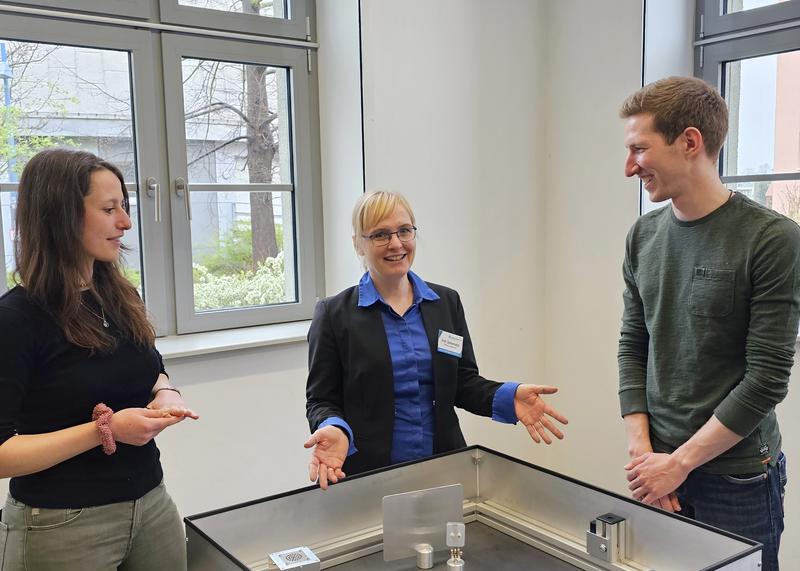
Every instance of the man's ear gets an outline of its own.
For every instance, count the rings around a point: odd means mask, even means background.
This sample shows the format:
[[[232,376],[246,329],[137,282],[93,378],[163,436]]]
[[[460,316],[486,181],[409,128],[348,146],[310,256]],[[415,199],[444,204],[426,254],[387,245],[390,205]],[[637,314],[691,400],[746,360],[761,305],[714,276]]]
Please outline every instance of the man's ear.
[[[699,153],[705,153],[702,133],[695,127],[690,126],[684,130],[681,136],[683,138],[685,145],[685,153],[689,156],[695,156]]]

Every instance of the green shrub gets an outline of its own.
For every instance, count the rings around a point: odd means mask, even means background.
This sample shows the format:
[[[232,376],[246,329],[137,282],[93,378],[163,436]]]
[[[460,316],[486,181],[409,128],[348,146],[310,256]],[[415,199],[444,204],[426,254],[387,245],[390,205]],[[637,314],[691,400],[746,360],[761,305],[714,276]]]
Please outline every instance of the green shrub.
[[[217,275],[227,275],[254,270],[252,247],[252,228],[250,219],[236,221],[233,227],[218,239],[213,240],[207,249],[212,251],[199,258],[196,263],[206,268],[210,272]],[[283,252],[283,233],[282,224],[275,224],[276,239],[279,252]]]
[[[236,307],[244,307],[280,303],[286,301],[283,251],[274,258],[269,258],[264,262],[259,264],[255,271],[247,270],[229,274],[219,274],[200,264],[193,264],[194,292],[194,304],[197,311]]]

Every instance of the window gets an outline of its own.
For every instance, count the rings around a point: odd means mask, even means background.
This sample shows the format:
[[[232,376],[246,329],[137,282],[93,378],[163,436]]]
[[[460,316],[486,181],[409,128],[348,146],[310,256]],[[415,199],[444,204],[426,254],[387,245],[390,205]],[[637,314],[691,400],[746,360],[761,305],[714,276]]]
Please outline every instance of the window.
[[[800,99],[797,95],[800,91],[800,19],[774,23],[768,28],[760,27],[766,6],[777,2],[729,0],[727,8],[728,13],[735,11],[741,18],[736,22],[743,28],[727,37],[699,39],[696,43],[696,74],[719,88],[729,106],[729,133],[720,157],[720,176],[728,186],[800,222]],[[794,0],[778,3],[785,9],[799,9],[800,2]],[[706,3],[700,0],[698,10]]]
[[[0,109],[0,239],[6,279],[0,281],[0,292],[12,285],[14,217],[18,176],[28,158],[44,147],[59,146],[89,150],[121,167],[131,198],[133,228],[126,235],[126,275],[141,291],[160,335],[228,328],[310,318],[322,285],[319,220],[314,204],[319,198],[316,94],[313,43],[303,40],[288,46],[281,38],[217,39],[191,27],[165,33],[140,21],[71,19],[69,14],[47,19],[16,13],[0,17],[0,77],[3,81],[4,104]],[[309,11],[310,0],[274,2],[266,13],[253,18],[272,19]],[[180,0],[210,10],[220,2]]]

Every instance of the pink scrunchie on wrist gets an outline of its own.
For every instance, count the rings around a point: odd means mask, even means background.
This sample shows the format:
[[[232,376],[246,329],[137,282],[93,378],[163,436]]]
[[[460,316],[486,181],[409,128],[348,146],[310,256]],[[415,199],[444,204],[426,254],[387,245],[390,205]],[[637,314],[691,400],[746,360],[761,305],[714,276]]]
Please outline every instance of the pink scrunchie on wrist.
[[[110,425],[111,419],[113,415],[113,410],[103,403],[99,403],[93,408],[92,419],[96,424],[98,432],[100,436],[103,451],[107,456],[116,452],[116,443],[113,437]]]

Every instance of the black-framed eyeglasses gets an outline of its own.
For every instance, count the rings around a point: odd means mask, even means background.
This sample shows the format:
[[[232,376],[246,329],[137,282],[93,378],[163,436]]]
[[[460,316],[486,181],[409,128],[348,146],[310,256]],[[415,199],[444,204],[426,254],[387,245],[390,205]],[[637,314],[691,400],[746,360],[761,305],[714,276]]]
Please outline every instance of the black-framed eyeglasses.
[[[413,226],[406,226],[408,227],[403,227],[393,232],[381,230],[368,235],[363,235],[363,237],[370,240],[375,246],[381,246],[389,244],[393,235],[397,235],[398,239],[402,242],[408,242],[414,239],[416,235],[417,227]]]

